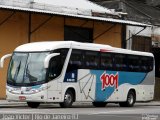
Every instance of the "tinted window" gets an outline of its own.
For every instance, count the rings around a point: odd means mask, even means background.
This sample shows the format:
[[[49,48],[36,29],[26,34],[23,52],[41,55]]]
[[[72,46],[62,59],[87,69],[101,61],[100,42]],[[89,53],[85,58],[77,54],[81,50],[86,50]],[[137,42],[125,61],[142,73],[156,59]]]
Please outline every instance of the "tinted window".
[[[127,70],[127,62],[126,55],[122,54],[115,54],[114,57],[114,61],[115,65],[114,63],[115,67],[115,70],[120,70],[124,71]]]
[[[145,71],[148,72],[152,70],[153,70],[153,58],[149,57],[141,57],[141,70],[145,72]]]
[[[129,71],[136,72],[148,72],[153,70],[153,58],[151,57],[142,56],[128,55],[128,65]]]
[[[128,70],[131,71],[136,72],[141,71],[141,67],[140,69],[141,63],[140,65],[140,60],[139,56],[129,55],[128,56]]]
[[[82,59],[83,58],[82,55],[82,51],[81,50],[77,50],[73,49],[71,54],[67,69],[67,72],[78,69],[82,68],[83,64]]]
[[[84,59],[85,59],[85,68],[88,69],[98,69],[99,67],[99,60],[100,60],[98,52],[88,51],[86,51]]]
[[[101,53],[101,69],[105,69],[108,70],[109,68],[109,70],[113,69],[113,63],[111,62],[113,62],[112,58],[112,54],[108,53]]]

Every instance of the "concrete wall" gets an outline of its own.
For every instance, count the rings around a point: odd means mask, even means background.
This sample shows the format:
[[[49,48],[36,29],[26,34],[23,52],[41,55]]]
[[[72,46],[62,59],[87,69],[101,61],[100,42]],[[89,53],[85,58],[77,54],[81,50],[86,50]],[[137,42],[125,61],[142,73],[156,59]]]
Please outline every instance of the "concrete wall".
[[[30,38],[30,42],[41,41],[64,40],[64,25],[76,26],[81,27],[89,28],[93,28],[93,38],[94,38],[98,38],[94,40],[95,43],[99,43],[108,44],[117,47],[121,47],[121,27],[120,23],[118,26],[118,24],[112,27],[113,28],[106,32],[104,32],[114,24],[103,22],[98,22],[89,20],[85,20],[76,18],[71,18],[67,17],[65,18],[62,16],[52,16],[52,18],[51,19],[49,15],[42,14],[32,13],[31,18],[31,34]],[[4,10],[0,10],[0,57],[1,57],[6,54],[13,52],[13,51],[16,47],[20,45],[28,42],[29,38],[29,13],[25,12],[21,12],[15,11],[16,12]],[[4,68],[0,70],[0,98],[5,98],[6,95],[5,92],[7,70],[9,59],[5,62]],[[48,21],[40,27],[38,26],[42,24],[42,23],[48,19]],[[35,29],[39,27],[40,28],[36,30]],[[96,37],[100,35],[102,35],[100,37]],[[104,33],[103,35],[100,34]]]
[[[153,26],[152,29],[152,34],[151,35],[153,43],[153,46],[158,47],[160,47],[160,27],[158,26]]]
[[[159,101],[160,101],[160,78],[156,78],[155,81],[155,89],[154,100]]]

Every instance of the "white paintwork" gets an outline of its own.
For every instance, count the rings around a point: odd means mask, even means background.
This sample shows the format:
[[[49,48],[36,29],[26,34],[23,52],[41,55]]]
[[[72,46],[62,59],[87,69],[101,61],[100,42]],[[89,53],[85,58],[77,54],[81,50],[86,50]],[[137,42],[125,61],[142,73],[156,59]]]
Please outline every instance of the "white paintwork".
[[[67,42],[65,43],[64,41],[54,42],[50,41],[48,42],[37,42],[24,44],[17,47],[14,51],[20,51],[27,52],[31,51],[29,52],[34,51],[36,52],[37,51],[50,51],[56,49],[57,47],[60,48],[58,47],[64,48],[68,45],[70,44]]]
[[[108,98],[107,102],[118,101],[126,101],[127,95],[129,90],[131,89],[135,89],[136,91],[136,101],[149,101],[153,100],[154,96],[154,85],[140,85],[142,84],[136,85],[131,85],[127,83],[126,83],[124,84],[123,84],[118,87],[118,91],[115,90],[113,94]]]
[[[135,54],[140,55],[153,56],[153,54],[152,53],[144,52],[135,51],[119,48],[112,47],[108,45],[97,44],[93,43],[83,43],[71,41],[55,41],[53,42],[38,42],[25,44],[20,46],[15,49],[15,51],[20,52],[30,52],[47,51],[51,51],[58,48],[68,48],[72,47],[70,48],[83,49],[89,50],[100,51],[101,49],[103,50],[107,50],[107,52],[125,53],[128,54]]]
[[[78,71],[78,75],[77,82],[78,84],[76,88],[78,92],[77,100],[79,96],[80,99],[81,97],[80,101],[93,101],[95,97],[96,80],[96,76],[91,74],[90,71],[91,70],[87,70],[81,69],[79,70]],[[84,77],[85,76],[87,77]]]

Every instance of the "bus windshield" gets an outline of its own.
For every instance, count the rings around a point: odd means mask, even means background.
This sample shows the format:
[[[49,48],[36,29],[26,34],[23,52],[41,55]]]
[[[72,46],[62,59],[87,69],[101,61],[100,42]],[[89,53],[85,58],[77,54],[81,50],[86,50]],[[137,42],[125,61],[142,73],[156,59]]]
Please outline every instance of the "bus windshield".
[[[7,83],[13,85],[29,85],[40,84],[45,82],[46,73],[46,69],[44,67],[44,60],[49,53],[50,52],[28,53],[15,53],[17,52],[13,53],[10,63],[8,71],[8,76]]]

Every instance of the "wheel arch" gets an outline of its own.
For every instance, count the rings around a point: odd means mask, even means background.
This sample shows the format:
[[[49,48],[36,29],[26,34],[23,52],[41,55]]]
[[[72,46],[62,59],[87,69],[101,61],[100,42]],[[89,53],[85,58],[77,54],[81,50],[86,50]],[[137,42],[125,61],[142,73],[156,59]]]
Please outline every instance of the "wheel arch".
[[[74,86],[70,86],[66,87],[63,93],[63,97],[67,91],[69,90],[73,93],[74,99],[73,97],[74,101],[73,99],[74,103],[76,100],[76,90]]]
[[[124,102],[119,102],[119,105],[122,107],[133,107],[136,101],[136,90],[134,88],[130,88],[128,91],[126,101]]]
[[[130,88],[128,91],[127,97],[130,91],[134,93],[135,97],[135,102],[136,100],[136,90],[134,88]]]

